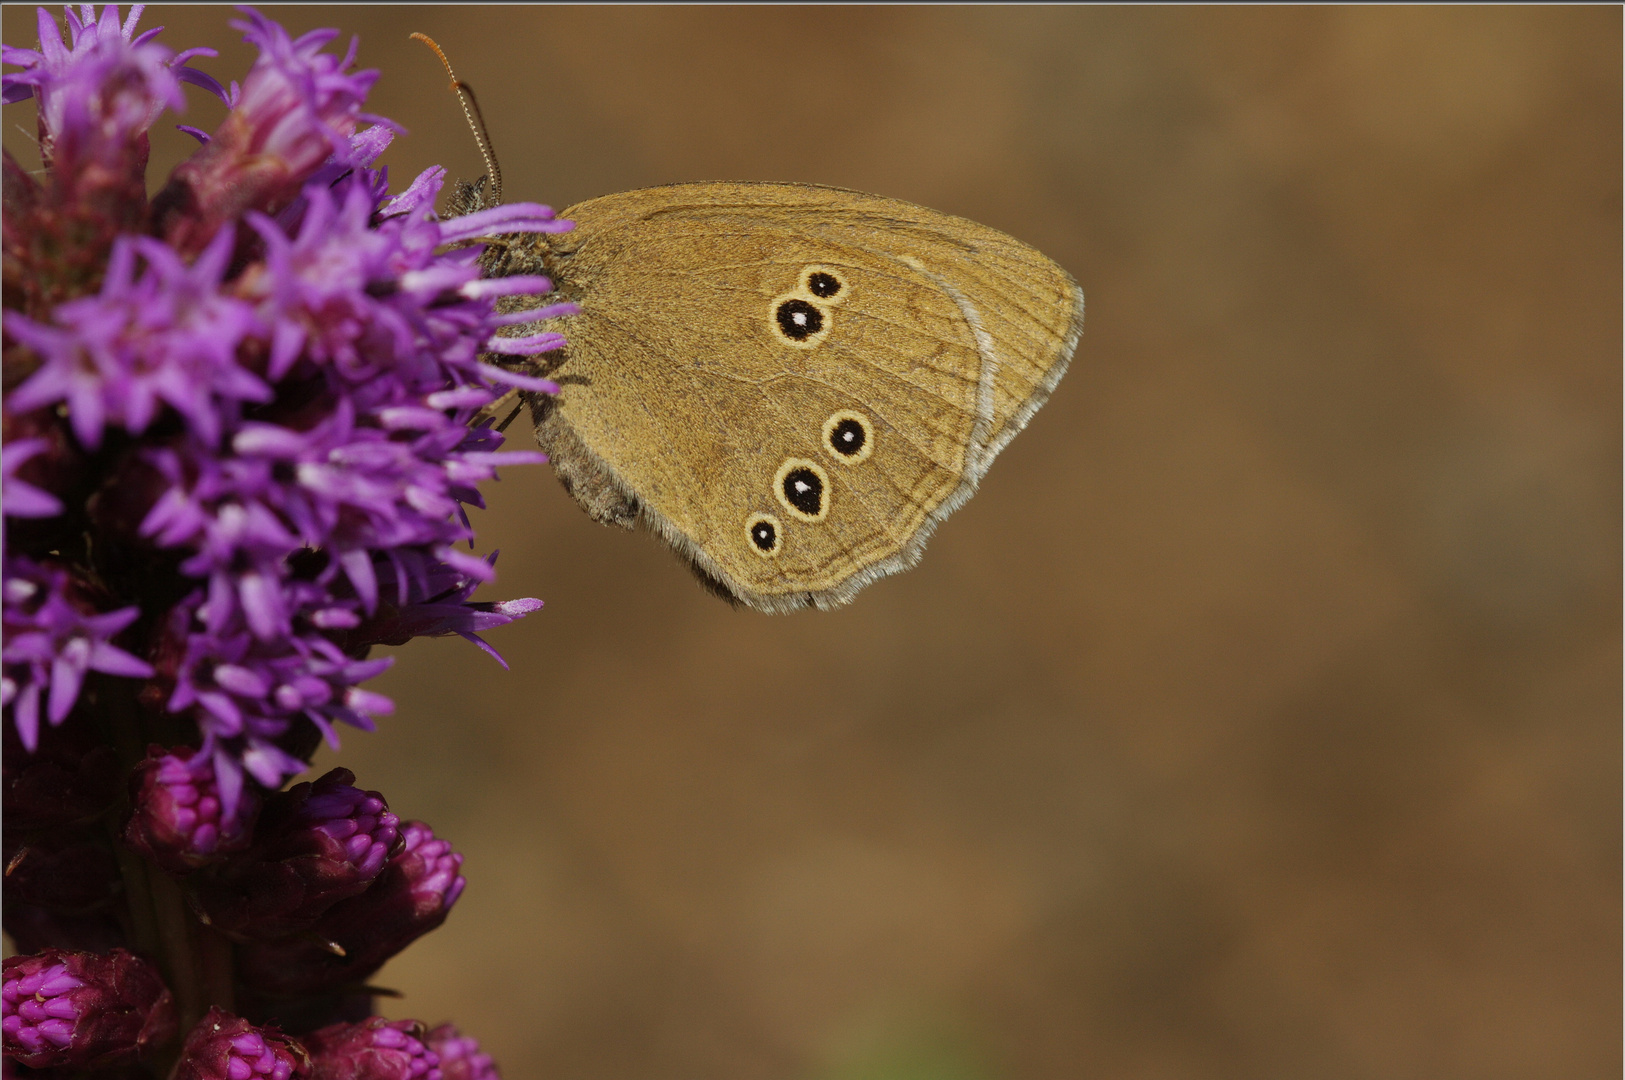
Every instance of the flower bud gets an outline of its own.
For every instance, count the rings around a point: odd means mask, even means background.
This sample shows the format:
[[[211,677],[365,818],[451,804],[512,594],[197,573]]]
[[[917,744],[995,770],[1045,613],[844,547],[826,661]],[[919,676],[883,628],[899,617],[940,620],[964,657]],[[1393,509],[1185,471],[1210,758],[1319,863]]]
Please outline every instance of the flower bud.
[[[374,1015],[361,1023],[331,1025],[309,1035],[304,1041],[312,1057],[311,1080],[441,1080],[437,1054],[424,1043],[424,1025],[412,1020],[389,1021]]]
[[[363,980],[418,937],[440,925],[467,883],[458,872],[463,859],[421,822],[407,822],[403,828],[404,846],[367,891],[332,907],[307,934],[275,942],[252,944],[238,951],[239,972],[247,983],[271,992],[294,994],[309,993]]]
[[[255,1027],[243,1019],[215,1007],[190,1032],[170,1080],[288,1080],[309,1075],[309,1057],[302,1046],[273,1027]]]
[[[365,892],[401,845],[399,822],[379,793],[353,787],[354,773],[339,767],[314,782],[302,783],[268,798],[248,853],[222,867],[218,873],[197,883],[197,904],[211,925],[236,939],[274,940],[310,928],[332,905]]]
[[[442,1080],[500,1080],[500,1074],[490,1055],[480,1051],[479,1044],[475,1039],[461,1035],[454,1026],[448,1023],[432,1029],[427,1036],[426,1043],[439,1057]]]
[[[193,748],[179,747],[167,752],[160,746],[151,746],[147,758],[137,765],[130,779],[132,809],[122,837],[129,846],[175,875],[185,874],[247,847],[259,799],[247,789],[238,798],[234,814],[225,815],[216,773],[207,758],[196,757]]]
[[[37,955],[6,958],[0,994],[0,1014],[6,1056],[32,1068],[102,1068],[132,1063],[150,1047],[164,1043],[173,1036],[176,1024],[172,996],[152,964],[119,948],[105,955],[48,949]]]

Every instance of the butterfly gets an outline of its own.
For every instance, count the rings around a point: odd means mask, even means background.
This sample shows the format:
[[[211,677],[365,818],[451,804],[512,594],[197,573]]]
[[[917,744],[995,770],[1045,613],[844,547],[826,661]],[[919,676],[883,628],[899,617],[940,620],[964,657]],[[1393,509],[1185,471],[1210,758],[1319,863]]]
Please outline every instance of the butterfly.
[[[808,183],[682,183],[604,196],[565,209],[572,231],[495,237],[480,258],[488,277],[543,273],[579,312],[551,322],[568,344],[536,358],[539,372],[559,384],[559,393],[525,395],[537,437],[567,491],[596,521],[630,528],[641,522],[687,561],[704,586],[732,602],[769,613],[846,604],[869,582],[915,565],[935,527],[972,495],[996,456],[1043,405],[1062,377],[1082,332],[1084,294],[1064,269],[1030,246],[975,222],[877,195]],[[451,76],[487,162],[493,204],[500,201],[500,175],[470,89]],[[464,214],[487,205],[483,181],[458,185],[451,212]]]

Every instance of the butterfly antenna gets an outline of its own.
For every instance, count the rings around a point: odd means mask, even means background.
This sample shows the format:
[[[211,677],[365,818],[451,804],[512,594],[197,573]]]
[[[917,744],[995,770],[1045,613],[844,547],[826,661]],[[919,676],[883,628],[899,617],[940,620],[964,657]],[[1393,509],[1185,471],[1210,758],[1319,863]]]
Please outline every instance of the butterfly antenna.
[[[490,141],[484,120],[471,86],[456,77],[445,53],[433,39],[419,32],[413,32],[409,37],[424,43],[439,57],[451,80],[451,89],[458,94],[465,116],[474,135],[485,163],[491,186],[491,206],[500,205],[502,194],[502,183],[501,172]]]

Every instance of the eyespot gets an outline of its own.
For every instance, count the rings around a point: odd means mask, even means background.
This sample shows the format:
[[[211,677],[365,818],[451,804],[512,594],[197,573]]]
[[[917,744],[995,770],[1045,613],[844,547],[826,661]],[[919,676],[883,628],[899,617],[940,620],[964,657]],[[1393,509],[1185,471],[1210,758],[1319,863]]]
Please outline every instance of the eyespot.
[[[870,421],[861,413],[850,410],[841,410],[831,415],[825,422],[822,429],[823,445],[836,459],[844,464],[857,464],[867,459],[873,451],[874,441]]]
[[[807,277],[807,290],[820,298],[829,298],[841,291],[842,286],[838,279],[831,275],[823,272],[814,272]]]
[[[844,276],[838,271],[830,267],[819,265],[805,268],[802,273],[801,282],[802,289],[806,294],[829,303],[838,304],[846,298],[848,286]]]
[[[746,537],[753,551],[765,558],[773,558],[779,554],[783,543],[783,532],[781,524],[773,514],[758,513],[750,516],[746,523]]]
[[[823,310],[804,299],[793,297],[776,300],[773,310],[773,318],[780,336],[791,343],[806,346],[814,343],[813,339],[821,337],[828,321]]]
[[[807,521],[822,521],[829,511],[829,478],[817,463],[803,459],[789,459],[781,465],[774,478],[774,494],[785,508],[794,516]]]

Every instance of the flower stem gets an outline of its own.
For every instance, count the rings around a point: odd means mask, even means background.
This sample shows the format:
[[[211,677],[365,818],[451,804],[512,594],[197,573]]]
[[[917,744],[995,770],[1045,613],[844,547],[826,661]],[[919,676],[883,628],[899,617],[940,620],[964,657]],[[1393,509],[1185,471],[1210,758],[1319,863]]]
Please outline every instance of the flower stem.
[[[181,1039],[215,1005],[232,1012],[234,1004],[232,952],[230,941],[203,924],[191,911],[182,886],[175,878],[125,845],[119,834],[125,808],[119,807],[108,820],[118,858],[129,915],[132,945],[157,962],[175,999]],[[147,729],[133,695],[116,691],[103,680],[98,680],[94,699],[128,771],[141,759],[142,749],[157,733]],[[166,1050],[178,1053],[178,1045]]]
[[[158,930],[170,988],[175,997],[181,1032],[188,1031],[209,1009],[198,952],[195,948],[191,924],[195,922],[187,908],[180,886],[169,876],[160,872],[148,872],[149,892],[157,918]]]
[[[135,951],[158,961],[164,968],[162,951],[156,912],[153,906],[148,883],[148,868],[145,860],[119,843],[115,832],[114,847],[119,865],[130,923],[131,944]]]

